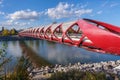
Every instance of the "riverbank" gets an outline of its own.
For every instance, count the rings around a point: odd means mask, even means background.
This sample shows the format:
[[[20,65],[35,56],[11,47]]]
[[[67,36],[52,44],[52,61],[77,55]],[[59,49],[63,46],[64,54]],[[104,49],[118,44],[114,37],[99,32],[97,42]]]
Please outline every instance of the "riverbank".
[[[37,40],[39,39],[28,37],[19,37],[18,35],[15,35],[11,36],[0,36],[0,41],[15,41],[20,40],[18,41],[25,40]]]
[[[111,75],[112,74],[116,75],[116,80],[119,80],[120,76],[120,60],[116,60],[118,61],[114,61],[102,62],[98,63],[84,64],[79,63],[79,62],[73,65],[72,64],[66,65],[62,66],[64,65],[60,65],[56,64],[55,66],[49,67],[49,66],[38,68],[34,68],[30,74],[34,80],[40,79],[41,80],[41,79],[45,80],[50,77],[51,77],[51,75],[56,73],[59,72],[67,72],[73,70],[75,70],[84,72],[88,71],[91,72],[95,73],[93,72],[97,73],[101,72],[105,73],[105,74],[107,78],[111,78],[110,74]],[[28,71],[30,70],[29,68]]]

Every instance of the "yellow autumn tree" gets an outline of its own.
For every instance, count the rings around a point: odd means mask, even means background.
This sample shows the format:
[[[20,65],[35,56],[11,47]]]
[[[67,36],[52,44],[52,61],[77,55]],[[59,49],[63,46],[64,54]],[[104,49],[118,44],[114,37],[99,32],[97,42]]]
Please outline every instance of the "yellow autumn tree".
[[[16,33],[15,29],[11,29],[10,32],[11,35],[15,35]]]
[[[8,36],[10,34],[9,30],[5,29],[2,31],[2,36]]]

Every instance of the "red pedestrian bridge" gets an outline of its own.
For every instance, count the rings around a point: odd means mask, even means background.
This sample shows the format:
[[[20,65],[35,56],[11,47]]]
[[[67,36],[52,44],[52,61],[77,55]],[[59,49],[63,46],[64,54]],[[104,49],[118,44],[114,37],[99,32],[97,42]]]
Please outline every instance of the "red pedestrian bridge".
[[[53,24],[45,26],[35,27],[37,28],[31,28],[24,30],[20,32],[19,31],[19,36],[24,37],[32,37],[47,40],[56,42],[66,44],[72,46],[80,47],[85,49],[97,52],[108,53],[114,54],[116,55],[120,55],[120,27],[115,26],[110,24],[98,21],[89,19],[80,19],[82,20],[78,20],[69,22]]]

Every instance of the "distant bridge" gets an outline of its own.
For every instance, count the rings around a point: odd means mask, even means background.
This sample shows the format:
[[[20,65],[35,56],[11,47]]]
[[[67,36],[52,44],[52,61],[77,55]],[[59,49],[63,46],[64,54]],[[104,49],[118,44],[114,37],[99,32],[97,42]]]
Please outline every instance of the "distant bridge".
[[[71,22],[61,23],[53,24],[46,26],[42,26],[34,28],[27,29],[20,32],[19,31],[19,36],[24,37],[32,37],[36,38],[43,39],[60,43],[62,43],[73,46],[84,48],[88,50],[94,51],[96,52],[109,53],[117,55],[120,55],[120,27],[115,26],[110,24],[98,21],[89,19],[82,19],[80,20],[73,21]]]

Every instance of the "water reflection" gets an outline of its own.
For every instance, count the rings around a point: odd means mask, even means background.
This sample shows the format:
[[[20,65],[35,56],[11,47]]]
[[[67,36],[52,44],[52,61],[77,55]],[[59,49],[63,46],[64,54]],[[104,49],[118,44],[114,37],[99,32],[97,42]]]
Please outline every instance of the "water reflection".
[[[75,47],[69,46],[63,44],[59,44],[54,42],[51,42],[43,40],[37,40],[32,42],[35,44],[30,47],[33,49],[34,49],[34,51],[42,57],[47,60],[51,63],[56,64],[65,64],[79,62],[83,63],[98,62],[103,61],[116,60],[120,59],[120,56],[118,56],[107,54],[97,53],[89,51],[87,51],[83,49]],[[27,40],[26,44],[30,46],[29,42]]]
[[[9,54],[13,56],[12,57],[16,58],[17,57],[21,57],[22,56],[22,52],[19,44],[19,41],[10,41],[6,44],[8,45],[7,50],[8,56]]]
[[[117,60],[120,59],[120,56],[111,55],[109,54],[97,53],[89,51],[86,51],[85,49],[69,46],[63,44],[59,44],[54,42],[51,42],[43,40],[29,40],[25,41],[11,41],[7,42],[8,46],[7,51],[9,54],[7,55],[12,55],[13,59],[13,60],[12,64],[16,63],[17,59],[18,58],[19,58],[23,55],[27,58],[29,58],[31,62],[38,66],[45,65],[49,65],[50,63],[55,64],[64,64],[73,63],[73,64],[77,62],[86,63],[98,62],[103,61]]]
[[[29,58],[30,61],[36,66],[40,67],[41,66],[50,65],[50,63],[43,58],[35,52],[32,48],[27,45],[26,44],[24,41],[20,41],[19,43],[22,50],[23,55],[27,58]],[[33,41],[32,43],[34,43]],[[30,41],[30,43],[31,43],[31,42]]]

